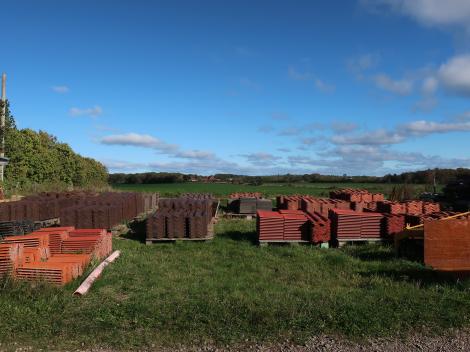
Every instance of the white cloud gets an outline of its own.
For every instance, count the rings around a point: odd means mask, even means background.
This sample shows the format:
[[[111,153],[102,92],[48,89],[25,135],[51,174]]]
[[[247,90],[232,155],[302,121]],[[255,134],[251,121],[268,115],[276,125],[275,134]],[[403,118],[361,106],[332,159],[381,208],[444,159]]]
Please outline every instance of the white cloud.
[[[318,142],[319,139],[317,138],[311,137],[307,137],[309,138],[303,138],[301,141],[301,143],[305,146],[310,146]]]
[[[178,145],[168,143],[158,138],[146,134],[130,133],[118,134],[106,136],[101,138],[100,143],[106,145],[131,146],[145,148],[154,150],[159,153],[167,155],[174,158],[192,160],[203,162],[220,160],[213,152],[193,149],[191,150],[184,150]]]
[[[289,148],[277,148],[277,151],[285,153],[287,153],[291,152],[291,149]]]
[[[278,134],[280,136],[296,136],[302,133],[302,132],[301,128],[295,127],[286,127],[279,131]]]
[[[309,72],[300,72],[296,70],[293,66],[289,66],[288,69],[288,74],[289,78],[294,79],[292,80],[304,81],[312,79],[312,74]]]
[[[413,89],[413,81],[409,79],[394,80],[385,74],[379,74],[372,77],[377,87],[395,94],[402,95],[402,96],[411,94]]]
[[[465,96],[470,96],[470,54],[463,55],[459,55],[451,58],[445,63],[440,66],[438,73],[440,79],[443,85],[451,91]]]
[[[383,5],[393,10],[409,16],[415,19],[419,22],[425,25],[458,25],[468,27],[470,22],[470,2],[467,0],[376,0],[374,1],[366,0],[362,2],[377,9],[378,6]]]
[[[346,145],[384,145],[397,144],[403,142],[405,139],[405,137],[399,133],[382,129],[372,131],[360,134],[350,135],[334,135],[331,139],[332,144]]]
[[[315,78],[315,85],[317,89],[324,93],[331,93],[335,91],[336,89],[335,85],[329,84],[317,78],[316,80]]]
[[[146,163],[135,163],[126,161],[112,160],[101,160],[102,163],[109,169],[116,171],[128,171],[132,172],[136,170],[142,169],[146,167]]]
[[[62,85],[58,85],[60,86],[53,86],[51,87],[53,91],[60,94],[64,94],[69,92],[70,90],[68,86]]]
[[[334,132],[339,133],[350,132],[357,129],[358,127],[357,123],[347,122],[336,121],[331,123],[331,128]]]
[[[470,131],[470,122],[452,123],[445,123],[422,120],[414,121],[404,125],[401,127],[405,133],[415,135],[426,135],[435,133],[439,133],[458,132]]]
[[[80,116],[84,116],[97,117],[103,113],[103,109],[99,106],[93,106],[95,107],[80,109],[82,108],[73,107],[69,109],[69,114],[76,117]]]
[[[175,151],[179,148],[175,145],[167,144],[159,139],[149,135],[144,134],[130,133],[125,134],[120,134],[107,136],[102,138],[101,141],[102,144],[110,145],[131,146],[141,147],[154,149],[167,152],[170,151]]]
[[[455,121],[466,122],[466,121],[470,122],[470,110],[464,112],[460,114],[459,114],[453,118]]]
[[[367,53],[354,58],[350,58],[347,62],[347,67],[349,71],[355,75],[357,79],[362,80],[364,77],[364,72],[374,68],[378,65],[379,61],[379,55],[371,53]]]
[[[193,159],[204,160],[215,159],[216,157],[214,153],[206,151],[196,150],[189,150],[185,151],[181,151],[174,154],[174,157],[180,158]]]
[[[430,95],[435,93],[438,87],[438,81],[435,77],[429,76],[424,79],[422,83],[422,87],[421,90],[424,95]]]
[[[421,137],[433,134],[439,134],[457,132],[470,132],[470,113],[464,113],[455,118],[453,122],[439,122],[423,120],[418,120],[403,124],[391,130],[381,129],[352,134],[335,134],[330,139],[331,143],[338,146],[370,146],[372,147],[383,146],[401,143],[412,137]],[[465,120],[468,116],[469,120]]]
[[[244,158],[251,164],[256,166],[267,167],[272,167],[276,165],[278,161],[282,159],[281,157],[273,155],[273,154],[262,152],[256,152],[258,153],[244,154],[239,155]]]
[[[310,72],[306,71],[307,72],[300,72],[296,70],[293,66],[288,66],[288,77],[293,80],[300,81],[313,81],[316,88],[320,91],[324,93],[330,93],[334,92],[336,88],[334,84],[327,83],[314,75]]]

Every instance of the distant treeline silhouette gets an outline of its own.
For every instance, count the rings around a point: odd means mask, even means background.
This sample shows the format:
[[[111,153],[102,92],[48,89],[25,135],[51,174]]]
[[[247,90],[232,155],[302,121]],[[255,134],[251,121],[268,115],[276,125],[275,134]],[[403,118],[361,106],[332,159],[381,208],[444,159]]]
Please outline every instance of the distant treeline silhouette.
[[[470,169],[462,168],[456,169],[434,169],[396,174],[389,174],[382,176],[344,176],[313,174],[295,175],[289,174],[283,175],[261,176],[252,176],[228,174],[216,174],[210,177],[177,173],[153,172],[128,174],[122,173],[109,174],[109,183],[114,184],[145,184],[168,183],[175,183],[191,181],[224,182],[247,184],[280,183],[287,183],[306,182],[313,183],[317,182],[332,183],[392,183],[403,184],[403,183],[432,185],[435,183],[441,185],[470,177]]]

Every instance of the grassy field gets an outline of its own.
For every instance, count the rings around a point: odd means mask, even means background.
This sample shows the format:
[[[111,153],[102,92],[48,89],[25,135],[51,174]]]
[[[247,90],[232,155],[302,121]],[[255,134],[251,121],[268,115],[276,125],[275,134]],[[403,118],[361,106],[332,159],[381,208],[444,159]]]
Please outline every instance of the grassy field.
[[[359,183],[303,183],[283,184],[279,183],[275,184],[264,184],[260,186],[229,184],[205,183],[176,183],[174,184],[142,184],[114,185],[113,187],[119,190],[136,191],[159,192],[161,196],[173,196],[188,192],[207,193],[211,193],[217,197],[223,197],[235,192],[260,192],[264,195],[270,197],[282,194],[286,195],[293,194],[306,194],[318,196],[328,196],[331,190],[342,188],[355,188],[366,189],[372,192],[380,192],[388,195],[395,184]],[[415,190],[419,193],[424,191],[424,185],[415,185]]]
[[[6,281],[0,284],[0,349],[30,346],[47,350],[100,347],[138,350],[149,346],[201,345],[205,343],[224,346],[238,343],[283,341],[288,338],[300,343],[312,335],[326,333],[359,340],[366,336],[395,336],[417,331],[432,333],[445,333],[447,328],[470,326],[470,282],[456,282],[435,273],[416,263],[395,259],[390,248],[374,245],[347,247],[340,250],[301,246],[259,248],[254,245],[255,222],[240,220],[222,220],[216,225],[216,239],[208,243],[182,243],[147,246],[136,240],[120,238],[114,240],[115,248],[122,249],[122,256],[107,269],[88,295],[81,298],[71,296],[78,282],[63,288],[52,288],[45,285],[30,286]]]

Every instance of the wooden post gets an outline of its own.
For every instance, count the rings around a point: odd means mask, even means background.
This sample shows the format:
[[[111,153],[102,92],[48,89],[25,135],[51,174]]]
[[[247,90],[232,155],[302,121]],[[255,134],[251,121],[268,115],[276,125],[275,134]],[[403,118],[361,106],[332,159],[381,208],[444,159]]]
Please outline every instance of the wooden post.
[[[1,135],[0,146],[0,157],[5,157],[5,129],[6,107],[6,75],[4,72],[2,75],[2,80],[1,97],[2,107],[0,113],[0,131]],[[0,182],[3,182],[4,178],[4,166],[2,163],[0,166]]]
[[[73,294],[79,296],[81,296],[87,294],[92,285],[101,274],[105,267],[116,260],[120,255],[121,252],[118,250],[114,252],[107,258],[97,267],[91,273],[79,287]]]

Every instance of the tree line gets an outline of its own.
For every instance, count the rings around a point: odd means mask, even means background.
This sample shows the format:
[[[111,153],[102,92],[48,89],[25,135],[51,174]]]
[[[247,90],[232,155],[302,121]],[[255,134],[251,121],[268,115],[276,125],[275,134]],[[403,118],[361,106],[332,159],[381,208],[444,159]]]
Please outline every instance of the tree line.
[[[191,174],[191,175],[179,173],[159,173],[153,172],[128,174],[120,173],[110,174],[109,181],[112,184],[142,184],[165,183],[173,183],[186,182],[191,180],[196,181],[225,182],[243,184],[252,184],[257,185],[265,183],[295,183],[299,182],[318,183],[382,183],[411,184],[420,184],[433,185],[434,183],[442,185],[464,178],[470,177],[470,169],[460,168],[456,169],[434,169],[396,174],[389,174],[382,176],[346,176],[313,174],[295,175],[289,174],[283,175],[261,176],[252,176],[229,174],[216,174],[210,178]]]
[[[101,186],[107,184],[108,172],[105,166],[96,160],[82,156],[74,152],[68,144],[59,142],[53,135],[43,131],[38,132],[30,129],[18,129],[7,101],[6,106],[5,133],[5,154],[10,160],[5,169],[5,182],[8,187],[22,187],[34,184],[60,184],[78,187]]]

